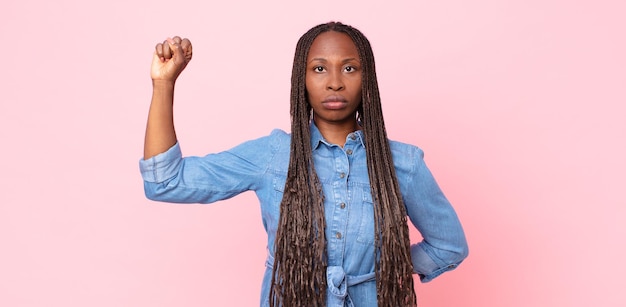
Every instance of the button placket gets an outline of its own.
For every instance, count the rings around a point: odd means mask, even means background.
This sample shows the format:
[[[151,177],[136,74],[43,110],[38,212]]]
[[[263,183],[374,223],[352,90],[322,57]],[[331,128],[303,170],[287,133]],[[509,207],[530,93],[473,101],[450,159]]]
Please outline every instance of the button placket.
[[[328,265],[337,265],[342,266],[346,241],[344,236],[347,234],[348,217],[349,211],[347,206],[348,192],[348,185],[350,169],[350,157],[345,153],[345,149],[337,145],[333,145],[330,149],[334,158],[333,169],[334,173],[333,184],[333,198],[327,197],[325,201],[332,201],[333,209],[328,211],[327,214],[332,212],[332,214],[327,220],[328,249]]]

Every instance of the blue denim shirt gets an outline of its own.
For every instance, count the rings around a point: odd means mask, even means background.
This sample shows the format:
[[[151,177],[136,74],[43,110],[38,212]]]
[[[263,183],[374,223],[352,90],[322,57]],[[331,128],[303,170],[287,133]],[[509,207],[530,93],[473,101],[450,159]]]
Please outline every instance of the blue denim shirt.
[[[267,306],[271,280],[275,237],[278,225],[280,204],[286,179],[290,150],[290,135],[280,130],[275,130],[268,136],[249,141],[229,150],[203,157],[182,157],[178,143],[164,153],[140,162],[146,196],[153,200],[181,203],[209,203],[230,198],[248,190],[254,191],[259,199],[263,223],[268,236],[266,269],[262,285],[261,306]],[[327,279],[327,306],[377,306],[375,274],[373,204],[367,170],[364,138],[360,130],[348,135],[344,147],[328,143],[313,123],[311,127],[311,138],[315,167],[323,187],[325,206],[328,260]],[[392,154],[402,194],[410,221],[421,233],[424,240],[411,246],[411,254],[415,272],[420,276],[422,282],[429,281],[446,271],[456,268],[469,253],[463,230],[454,210],[438,186],[423,160],[423,151],[414,146],[390,141]]]

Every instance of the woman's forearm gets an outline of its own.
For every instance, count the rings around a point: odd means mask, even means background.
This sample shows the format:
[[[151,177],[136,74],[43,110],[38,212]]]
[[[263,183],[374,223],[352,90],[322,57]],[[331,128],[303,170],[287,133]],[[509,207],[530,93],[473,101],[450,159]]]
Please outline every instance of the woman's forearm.
[[[148,159],[158,154],[165,152],[177,142],[173,119],[174,81],[153,80],[153,93],[148,118],[144,143],[144,159]]]

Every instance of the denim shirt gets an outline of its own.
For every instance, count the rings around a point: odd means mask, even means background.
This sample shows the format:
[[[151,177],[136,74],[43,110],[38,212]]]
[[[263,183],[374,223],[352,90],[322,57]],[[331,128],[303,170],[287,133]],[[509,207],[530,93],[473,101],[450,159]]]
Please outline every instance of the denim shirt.
[[[176,144],[166,152],[140,162],[146,196],[153,200],[180,203],[209,203],[230,198],[248,190],[254,191],[259,199],[263,224],[268,236],[267,247],[268,253],[261,294],[261,306],[267,306],[271,281],[275,238],[278,225],[280,205],[287,174],[290,152],[290,135],[280,130],[273,130],[269,136],[249,141],[226,151],[201,157],[182,157],[180,146]],[[374,249],[374,210],[367,170],[364,136],[360,130],[349,134],[343,147],[327,142],[313,123],[311,129],[311,141],[315,168],[322,185],[324,196],[328,261],[327,276],[327,307],[356,306],[360,307],[377,306]],[[410,221],[422,235],[423,241],[411,246],[411,256],[415,272],[419,275],[422,282],[427,282],[445,272],[456,268],[468,254],[468,248],[462,227],[454,210],[440,189],[424,162],[422,150],[411,145],[390,141],[393,160],[403,198]]]

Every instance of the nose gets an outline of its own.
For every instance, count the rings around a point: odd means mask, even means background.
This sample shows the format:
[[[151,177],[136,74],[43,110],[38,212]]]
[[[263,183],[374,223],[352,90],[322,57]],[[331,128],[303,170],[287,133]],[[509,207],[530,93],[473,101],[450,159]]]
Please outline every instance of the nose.
[[[328,74],[327,87],[328,90],[337,91],[343,90],[345,86],[341,72],[337,71]]]

